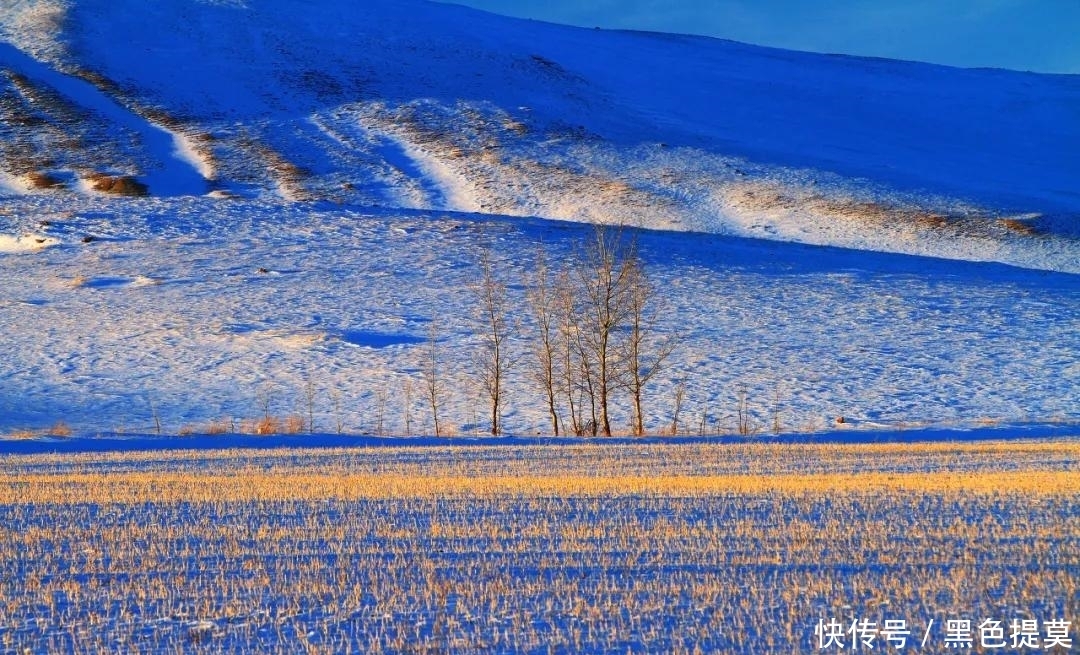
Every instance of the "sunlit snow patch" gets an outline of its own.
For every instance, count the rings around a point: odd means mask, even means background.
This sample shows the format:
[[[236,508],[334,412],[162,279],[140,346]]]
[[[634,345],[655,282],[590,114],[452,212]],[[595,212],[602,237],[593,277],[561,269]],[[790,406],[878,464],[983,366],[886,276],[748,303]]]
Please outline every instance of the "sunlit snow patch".
[[[51,246],[57,245],[60,242],[54,238],[33,234],[18,236],[0,234],[0,253],[21,253],[38,251]]]

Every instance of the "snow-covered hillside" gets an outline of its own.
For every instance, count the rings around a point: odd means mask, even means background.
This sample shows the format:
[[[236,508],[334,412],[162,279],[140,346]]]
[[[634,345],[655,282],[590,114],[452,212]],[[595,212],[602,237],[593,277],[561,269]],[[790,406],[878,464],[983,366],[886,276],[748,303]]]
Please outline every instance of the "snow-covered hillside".
[[[704,38],[580,29],[500,17],[461,7],[410,0],[228,2],[224,1],[46,0],[9,3],[0,12],[0,63],[5,125],[3,166],[11,189],[55,185],[82,190],[95,174],[134,175],[157,197],[210,192],[372,206],[422,208],[616,222],[1075,270],[1080,190],[1080,81],[1074,76],[1050,76],[788,52]]]
[[[554,263],[576,258],[589,226],[530,219],[394,210],[353,210],[262,201],[78,200],[59,213],[43,198],[16,201],[6,221],[48,220],[36,233],[61,245],[0,256],[0,314],[6,353],[0,367],[0,428],[46,427],[62,419],[77,430],[152,430],[156,413],[167,432],[204,428],[215,421],[258,417],[268,402],[272,415],[305,414],[310,387],[319,429],[374,432],[381,413],[386,431],[404,431],[407,402],[415,431],[432,429],[422,390],[428,330],[435,325],[446,386],[442,419],[469,434],[486,429],[484,396],[475,359],[480,347],[478,303],[471,287],[478,279],[481,247],[490,246],[497,266],[511,284],[511,302],[521,308],[510,347],[517,362],[506,394],[508,427],[516,434],[534,434],[548,425],[534,371],[522,286],[542,242]],[[841,415],[849,428],[1065,421],[1080,418],[1080,275],[697,234],[648,232],[641,235],[642,256],[666,303],[660,328],[682,335],[670,366],[648,389],[647,424],[654,430],[670,425],[676,385],[686,379],[683,430],[734,430],[738,399],[743,390],[757,429],[769,432],[775,409],[785,431],[826,430]],[[626,430],[630,413],[623,397],[616,412],[618,427]]]
[[[471,371],[475,339],[467,287],[477,276],[478,243],[489,243],[515,276],[528,268],[540,241],[568,260],[588,228],[546,220],[621,223],[653,229],[641,237],[648,265],[671,307],[663,325],[685,337],[671,370],[654,384],[651,426],[663,426],[678,379],[687,378],[687,416],[725,423],[744,388],[762,423],[780,405],[788,429],[819,429],[841,414],[853,425],[1075,420],[1080,401],[1080,78],[796,53],[698,37],[583,29],[519,20],[422,0],[177,0],[20,0],[0,5],[0,313],[7,354],[0,363],[0,431],[66,421],[80,430],[147,429],[155,416],[170,430],[258,412],[269,403],[280,413],[295,411],[313,391],[323,429],[370,430],[381,406],[399,430],[404,381],[416,378],[428,324],[439,324],[455,381],[449,420],[473,427],[482,413]],[[527,370],[512,379],[509,428],[522,433],[542,428]]]

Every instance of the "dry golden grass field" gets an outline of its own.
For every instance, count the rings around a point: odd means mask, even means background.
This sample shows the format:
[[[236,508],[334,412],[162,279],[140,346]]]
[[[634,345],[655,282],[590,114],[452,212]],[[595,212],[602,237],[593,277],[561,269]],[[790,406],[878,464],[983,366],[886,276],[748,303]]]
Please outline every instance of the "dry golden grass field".
[[[853,637],[864,652],[902,652],[880,632],[867,650],[865,630],[822,649],[821,626],[864,620],[877,634],[887,621],[903,620],[910,632],[906,652],[981,652],[984,620],[999,621],[1008,646],[1012,621],[1035,620],[1039,652],[1070,652],[1052,641],[1054,621],[1069,621],[1067,636],[1080,651],[1080,441],[855,445],[674,444],[553,446],[437,446],[257,451],[241,450],[3,456],[0,467],[0,653],[233,652],[286,653],[450,652],[781,653],[850,652]],[[970,620],[972,648],[952,648],[947,629]]]

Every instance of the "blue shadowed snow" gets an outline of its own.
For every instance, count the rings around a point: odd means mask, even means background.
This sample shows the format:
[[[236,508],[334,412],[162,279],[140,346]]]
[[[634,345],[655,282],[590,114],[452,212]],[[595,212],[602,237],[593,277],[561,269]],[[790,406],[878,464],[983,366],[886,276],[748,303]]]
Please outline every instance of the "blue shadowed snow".
[[[342,340],[352,345],[373,348],[384,348],[396,346],[420,344],[425,342],[425,338],[404,334],[389,334],[359,330],[348,330],[342,333]]]
[[[186,437],[103,433],[99,435],[72,438],[0,439],[0,454],[16,454],[196,450],[267,449],[290,448],[362,448],[385,447],[505,446],[509,447],[540,446],[554,447],[591,444],[599,445],[670,444],[859,444],[882,443],[936,443],[1014,440],[1022,441],[1080,439],[1080,427],[1073,425],[1019,424],[1015,425],[964,429],[942,428],[923,428],[900,431],[888,430],[843,431],[805,434],[762,435],[750,437],[733,436],[623,437],[598,438],[502,436],[460,437],[382,437],[367,435],[341,435],[320,433],[299,435],[191,435]]]

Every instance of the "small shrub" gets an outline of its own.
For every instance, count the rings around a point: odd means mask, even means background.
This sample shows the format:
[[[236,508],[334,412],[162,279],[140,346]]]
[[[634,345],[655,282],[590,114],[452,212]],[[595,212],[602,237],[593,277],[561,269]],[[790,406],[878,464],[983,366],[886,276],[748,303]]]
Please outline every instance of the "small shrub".
[[[39,171],[33,172],[27,175],[27,179],[31,187],[35,189],[60,189],[65,187],[64,182],[58,178],[48,173]]]
[[[305,423],[302,416],[293,414],[286,417],[285,418],[282,423],[282,432],[285,434],[299,434],[305,431]]]
[[[1039,230],[1034,225],[1027,221],[1013,218],[1001,219],[997,222],[1011,232],[1027,236],[1031,236],[1039,234]]]
[[[49,429],[48,434],[55,437],[68,438],[72,436],[72,431],[68,425],[62,421],[58,421]]]
[[[917,224],[922,227],[932,229],[942,229],[949,226],[949,220],[944,216],[934,213],[918,213],[915,218]]]
[[[148,195],[148,187],[130,175],[112,176],[101,174],[95,174],[89,178],[95,191],[116,195],[140,197]]]
[[[257,435],[267,435],[280,434],[281,432],[279,420],[276,417],[266,416],[255,420],[252,426],[251,432]]]
[[[213,421],[207,426],[206,433],[210,435],[222,435],[234,432],[233,420],[229,419],[223,419],[219,420]]]

